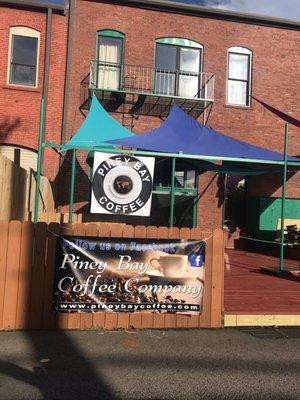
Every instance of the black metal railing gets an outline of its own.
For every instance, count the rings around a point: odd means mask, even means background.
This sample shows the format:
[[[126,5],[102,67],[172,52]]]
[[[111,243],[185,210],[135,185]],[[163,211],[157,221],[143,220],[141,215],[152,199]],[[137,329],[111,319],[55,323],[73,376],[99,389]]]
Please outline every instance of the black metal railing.
[[[170,97],[175,97],[189,99],[214,101],[214,75],[209,73],[203,72],[196,73],[178,70],[172,70],[160,69],[144,66],[103,62],[92,60],[90,67],[90,80],[89,85],[90,89],[109,90],[146,94],[158,95]]]

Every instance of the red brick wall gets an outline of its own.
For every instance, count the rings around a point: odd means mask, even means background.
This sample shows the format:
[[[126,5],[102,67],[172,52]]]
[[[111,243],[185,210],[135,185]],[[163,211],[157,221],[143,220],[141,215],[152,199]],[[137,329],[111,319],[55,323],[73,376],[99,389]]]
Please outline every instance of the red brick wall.
[[[82,115],[79,111],[80,99],[80,81],[89,73],[89,61],[95,58],[96,46],[96,31],[102,29],[112,29],[120,31],[126,35],[125,44],[125,63],[136,65],[154,66],[155,39],[159,37],[184,37],[200,42],[204,47],[204,55],[203,72],[215,73],[215,102],[208,122],[208,126],[249,143],[277,151],[283,151],[283,122],[254,102],[250,108],[243,108],[226,106],[226,82],[227,48],[239,45],[253,50],[252,93],[256,96],[287,112],[294,117],[300,117],[298,104],[300,99],[300,77],[299,72],[300,54],[298,50],[299,36],[298,31],[261,26],[157,11],[153,11],[103,3],[77,0],[74,20],[71,81],[72,93],[69,99],[67,133],[68,138],[73,134],[83,121]],[[201,227],[221,226],[222,182],[221,178],[212,183],[199,201],[198,220]],[[134,132],[142,132],[158,125],[162,122],[155,118],[141,117],[135,123]],[[299,128],[290,127],[289,154],[294,155],[300,154]],[[274,185],[271,176],[259,178],[260,186],[265,189],[268,185],[269,195],[278,195],[278,186]],[[300,197],[299,175],[289,179],[288,190],[291,197]],[[209,172],[200,177],[200,192],[204,190],[213,175]],[[80,180],[76,187],[80,191]],[[264,196],[264,189],[260,192]]]
[[[247,177],[247,193],[249,196],[276,197],[281,197],[282,191],[283,171],[273,174],[262,175],[261,177]],[[287,174],[287,188],[286,197],[293,198],[299,198],[300,188],[300,184],[299,173],[291,172]]]
[[[216,175],[212,172],[208,172],[201,175],[200,174],[198,187],[199,189],[199,198],[197,214],[197,225],[206,229],[217,228],[222,227],[222,216],[224,193],[224,175]]]
[[[0,132],[0,143],[23,146],[36,151],[38,142],[40,101],[42,94],[45,48],[46,12],[4,7],[0,7],[0,47],[1,51],[0,64],[0,127],[2,125]],[[67,24],[67,17],[57,14],[53,14],[52,25],[52,35],[48,103],[45,139],[59,144],[60,139],[63,101],[65,67]],[[37,89],[18,86],[7,85],[8,52],[10,27],[25,26],[40,31],[40,43],[38,83]],[[54,151],[48,149],[45,153],[44,172],[49,178],[54,179],[58,165],[58,158]]]

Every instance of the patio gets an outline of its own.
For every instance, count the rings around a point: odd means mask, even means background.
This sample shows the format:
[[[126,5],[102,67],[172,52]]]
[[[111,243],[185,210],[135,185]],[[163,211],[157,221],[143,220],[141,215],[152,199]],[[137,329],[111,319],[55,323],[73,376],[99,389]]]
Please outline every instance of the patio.
[[[267,274],[261,272],[261,267],[273,267],[279,264],[278,258],[261,254],[232,249],[227,249],[225,259],[225,275],[224,304],[225,314],[269,314],[287,314],[291,315],[300,314],[300,290],[299,281],[287,279],[280,277]],[[296,270],[299,269],[299,261],[291,260],[285,260],[285,266],[290,267]]]

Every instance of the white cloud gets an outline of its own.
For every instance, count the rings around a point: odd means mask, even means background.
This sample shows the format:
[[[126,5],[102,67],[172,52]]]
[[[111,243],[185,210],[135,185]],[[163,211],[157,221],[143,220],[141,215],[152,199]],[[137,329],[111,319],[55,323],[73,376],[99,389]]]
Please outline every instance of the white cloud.
[[[241,12],[245,12],[265,15],[282,18],[286,18],[296,20],[300,20],[300,0],[205,0],[203,1],[198,1],[197,3],[222,9],[226,9]]]

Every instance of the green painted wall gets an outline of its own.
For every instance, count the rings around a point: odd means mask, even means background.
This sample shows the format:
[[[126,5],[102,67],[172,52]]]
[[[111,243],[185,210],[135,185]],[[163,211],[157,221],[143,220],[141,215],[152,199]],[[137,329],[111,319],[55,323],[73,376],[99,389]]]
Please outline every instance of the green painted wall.
[[[259,228],[264,231],[272,231],[277,229],[278,220],[281,216],[281,199],[275,198],[260,198],[260,219]],[[285,218],[290,219],[300,219],[300,199],[286,199],[285,206]]]
[[[265,240],[274,240],[276,235],[277,223],[281,215],[281,198],[248,197],[246,205],[246,228],[250,237]],[[300,219],[300,199],[286,199],[285,208],[285,217],[289,219]],[[252,242],[252,247],[257,248],[255,249],[268,247],[268,244],[261,244]]]

